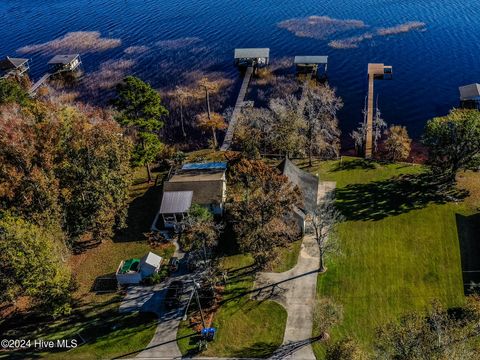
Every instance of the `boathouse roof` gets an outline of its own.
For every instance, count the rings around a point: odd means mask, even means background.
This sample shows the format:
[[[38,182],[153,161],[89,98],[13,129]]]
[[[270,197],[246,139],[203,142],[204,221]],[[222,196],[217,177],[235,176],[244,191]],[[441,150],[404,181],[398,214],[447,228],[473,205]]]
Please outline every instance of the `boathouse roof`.
[[[270,49],[268,48],[236,48],[234,52],[234,58],[236,59],[257,58],[268,58]]]
[[[475,100],[480,100],[480,84],[476,83],[472,84],[471,84],[459,87],[460,97],[462,101]]]
[[[57,55],[52,58],[48,63],[49,64],[54,65],[58,64],[65,65],[69,64],[79,57],[79,54],[67,54],[65,55]]]
[[[10,70],[19,68],[27,62],[28,62],[28,59],[22,58],[12,58],[8,56],[1,60],[0,61],[0,70]]]
[[[295,56],[294,60],[294,64],[327,64],[328,62],[328,56]]]

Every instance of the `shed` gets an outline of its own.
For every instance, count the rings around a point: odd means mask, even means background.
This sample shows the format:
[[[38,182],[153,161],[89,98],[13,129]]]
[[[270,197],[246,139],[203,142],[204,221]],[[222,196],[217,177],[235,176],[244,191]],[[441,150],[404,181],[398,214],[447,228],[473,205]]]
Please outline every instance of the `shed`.
[[[191,206],[192,202],[193,195],[193,191],[190,190],[186,191],[166,191],[163,193],[161,205],[159,212],[159,216],[161,216],[163,220],[165,228],[174,228],[177,224],[181,222]]]
[[[268,65],[269,61],[269,56],[270,48],[238,48],[234,50],[234,54],[235,64],[238,66],[264,66]]]
[[[52,70],[56,72],[73,71],[79,67],[81,63],[80,54],[65,54],[63,55],[57,55],[52,58],[48,63],[52,69]]]
[[[140,261],[140,270],[142,277],[142,278],[147,277],[157,272],[160,268],[162,260],[162,257],[159,256],[151,252],[150,252],[144,256]]]
[[[116,272],[116,276],[117,282],[121,285],[137,284],[141,282],[143,278],[150,276],[158,271],[161,265],[162,258],[159,256],[151,252],[150,252],[140,259],[136,258],[133,258],[121,261],[118,267]]]
[[[0,77],[4,78],[10,76],[16,76],[14,75],[20,76],[24,74],[25,72],[29,70],[29,59],[23,58],[14,58],[7,56],[4,59],[0,60]]]

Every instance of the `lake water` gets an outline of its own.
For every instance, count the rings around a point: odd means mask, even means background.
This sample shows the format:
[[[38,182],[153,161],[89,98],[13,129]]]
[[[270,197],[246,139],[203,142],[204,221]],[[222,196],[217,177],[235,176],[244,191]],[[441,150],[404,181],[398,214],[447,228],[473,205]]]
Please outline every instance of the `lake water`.
[[[96,31],[106,38],[120,39],[121,43],[107,49],[82,53],[86,73],[96,71],[107,61],[134,58],[128,65],[128,70],[150,82],[158,89],[168,84],[186,70],[223,71],[229,78],[238,79],[238,72],[233,66],[233,48],[238,47],[270,47],[272,59],[291,58],[296,55],[329,55],[329,83],[336,88],[346,104],[340,115],[342,129],[345,135],[363,118],[361,114],[367,89],[367,62],[382,62],[394,67],[394,80],[376,83],[380,107],[387,122],[407,125],[412,136],[419,138],[426,120],[434,116],[446,114],[450,108],[458,105],[458,86],[480,81],[480,1],[476,0],[290,0],[94,0],[13,0],[0,2],[0,55],[20,56],[15,51],[24,46],[48,42],[74,31]],[[293,32],[278,26],[280,22],[294,18],[304,18],[312,15],[327,16],[337,19],[356,19],[364,22],[365,28],[335,30],[327,36],[299,37]],[[328,45],[330,41],[365,34],[376,34],[379,28],[387,28],[412,21],[425,22],[424,29],[366,39],[355,48],[338,50]],[[32,59],[32,78],[39,78],[46,69],[46,62],[52,53],[41,49],[24,55]]]

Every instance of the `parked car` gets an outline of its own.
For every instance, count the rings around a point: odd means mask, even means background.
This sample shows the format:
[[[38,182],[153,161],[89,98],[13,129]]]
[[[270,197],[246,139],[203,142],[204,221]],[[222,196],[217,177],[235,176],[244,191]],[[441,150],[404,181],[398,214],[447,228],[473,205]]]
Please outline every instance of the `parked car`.
[[[170,273],[172,273],[178,270],[179,264],[179,259],[176,257],[171,257],[168,265]]]
[[[165,305],[167,309],[171,309],[179,305],[181,296],[183,293],[183,289],[184,285],[182,281],[177,280],[172,282],[167,289],[166,295],[165,298]]]

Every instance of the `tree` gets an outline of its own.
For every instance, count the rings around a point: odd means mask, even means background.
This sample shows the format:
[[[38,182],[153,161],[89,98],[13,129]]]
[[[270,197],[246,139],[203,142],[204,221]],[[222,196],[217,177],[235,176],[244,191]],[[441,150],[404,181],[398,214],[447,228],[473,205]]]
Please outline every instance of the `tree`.
[[[214,222],[213,214],[207,209],[194,203],[189,210],[188,214],[183,223],[184,227],[184,230],[181,237],[182,238],[181,245],[185,251],[201,251],[206,263],[209,257],[208,255],[217,244],[219,236],[222,227],[218,225]]]
[[[402,317],[399,322],[395,321],[378,328],[375,344],[375,351],[378,359],[418,360],[416,359],[435,360],[451,359],[455,360],[472,359],[478,358],[478,351],[475,339],[480,335],[478,327],[480,319],[478,309],[478,298],[471,298],[465,307],[449,310],[444,308],[435,300],[425,315],[417,312],[408,314]]]
[[[73,284],[70,272],[61,259],[61,242],[58,234],[28,222],[23,219],[15,217],[8,213],[2,213],[0,221],[0,271],[0,302],[13,302],[21,296],[28,296],[33,304],[48,314],[55,316],[69,313],[71,309]]]
[[[29,100],[28,93],[21,87],[19,83],[14,80],[10,79],[0,79],[0,105],[5,104],[12,103],[16,103],[23,106],[28,104]]]
[[[383,118],[382,118],[380,109],[378,107],[378,97],[375,111],[375,115],[373,121],[373,136],[374,152],[377,153],[378,151],[378,144],[381,137],[383,133],[387,126],[387,124]]]
[[[138,166],[145,166],[147,170],[148,182],[152,181],[150,165],[155,159],[157,155],[162,149],[163,145],[158,136],[158,132],[163,126],[162,117],[169,113],[162,104],[161,96],[148,84],[137,78],[132,76],[127,76],[122,83],[117,85],[117,97],[113,102],[119,112],[117,120],[121,125],[126,127],[131,130],[136,140],[132,158],[134,164]]]
[[[343,318],[343,310],[342,306],[336,303],[330,298],[321,298],[316,300],[314,312],[314,324],[317,324],[317,330],[319,331],[319,335],[325,338],[329,337],[328,331],[330,331],[333,327],[341,322]]]
[[[343,107],[342,100],[336,96],[335,91],[327,85],[323,85],[314,89],[309,88],[306,92],[304,101],[303,114],[306,124],[306,148],[309,159],[309,166],[312,166],[312,156],[317,155],[326,158],[334,158],[338,157],[340,148],[340,131],[338,127],[338,120],[335,113]]]
[[[130,178],[130,154],[131,144],[128,138],[123,136],[122,130],[112,117],[102,111],[94,110],[77,105],[63,108],[52,106],[45,106],[40,114],[35,117],[16,106],[5,108],[0,121],[0,209],[9,209],[40,226],[61,226],[67,235],[68,246],[78,249],[80,244],[95,244],[112,235],[113,231],[124,223],[128,198],[128,186]]]
[[[211,131],[212,135],[212,146],[214,150],[217,148],[218,144],[216,135],[216,131],[225,129],[227,126],[223,117],[223,116],[217,113],[202,113],[197,116],[197,124],[199,128],[203,131]]]
[[[325,360],[367,360],[367,356],[360,347],[356,340],[352,338],[348,337],[334,343],[332,346],[327,347]]]
[[[59,199],[63,211],[64,227],[70,239],[70,245],[77,250],[82,250],[87,246],[98,244],[104,239],[113,236],[114,230],[124,226],[129,196],[128,189],[130,182],[130,167],[129,163],[131,147],[129,139],[124,137],[120,127],[111,118],[104,119],[92,125],[84,114],[73,108],[68,108],[60,112],[62,141],[57,155],[58,167],[56,171],[56,177],[59,181],[60,195]]]
[[[412,141],[409,136],[406,127],[393,125],[385,132],[387,137],[384,143],[384,146],[387,159],[394,162],[399,161],[405,161],[408,157],[410,153],[411,149],[411,143]]]
[[[275,247],[283,247],[296,238],[298,232],[291,216],[295,205],[300,202],[299,189],[293,187],[286,177],[280,174],[276,170],[271,168],[262,161],[254,161],[242,159],[231,167],[229,177],[230,197],[228,205],[228,215],[233,227],[238,242],[242,251],[251,253],[259,266],[264,266],[273,258]]]
[[[429,153],[429,157],[428,162],[435,174],[447,183],[451,184],[455,182],[456,173],[461,169],[466,169],[480,166],[480,112],[475,110],[469,110],[453,109],[447,116],[435,118],[427,122],[423,139],[423,143],[428,147]]]
[[[265,108],[244,107],[238,119],[235,127],[234,142],[246,152],[252,154],[256,154],[251,158],[257,158],[260,152],[266,153],[268,149],[272,149],[271,139],[274,119],[270,110]]]
[[[311,232],[317,243],[320,255],[320,272],[326,271],[325,264],[325,256],[336,254],[340,252],[337,234],[337,224],[345,219],[342,214],[336,209],[334,201],[333,193],[331,193],[320,203],[317,206],[313,212],[307,216],[307,224],[309,232]]]
[[[272,148],[282,154],[290,156],[303,153],[303,149],[305,149],[305,139],[304,132],[306,125],[305,121],[302,115],[298,110],[299,105],[297,99],[292,96],[288,96],[284,99],[277,98],[271,100],[269,106],[272,113],[272,124],[271,139],[268,141],[272,144]]]

